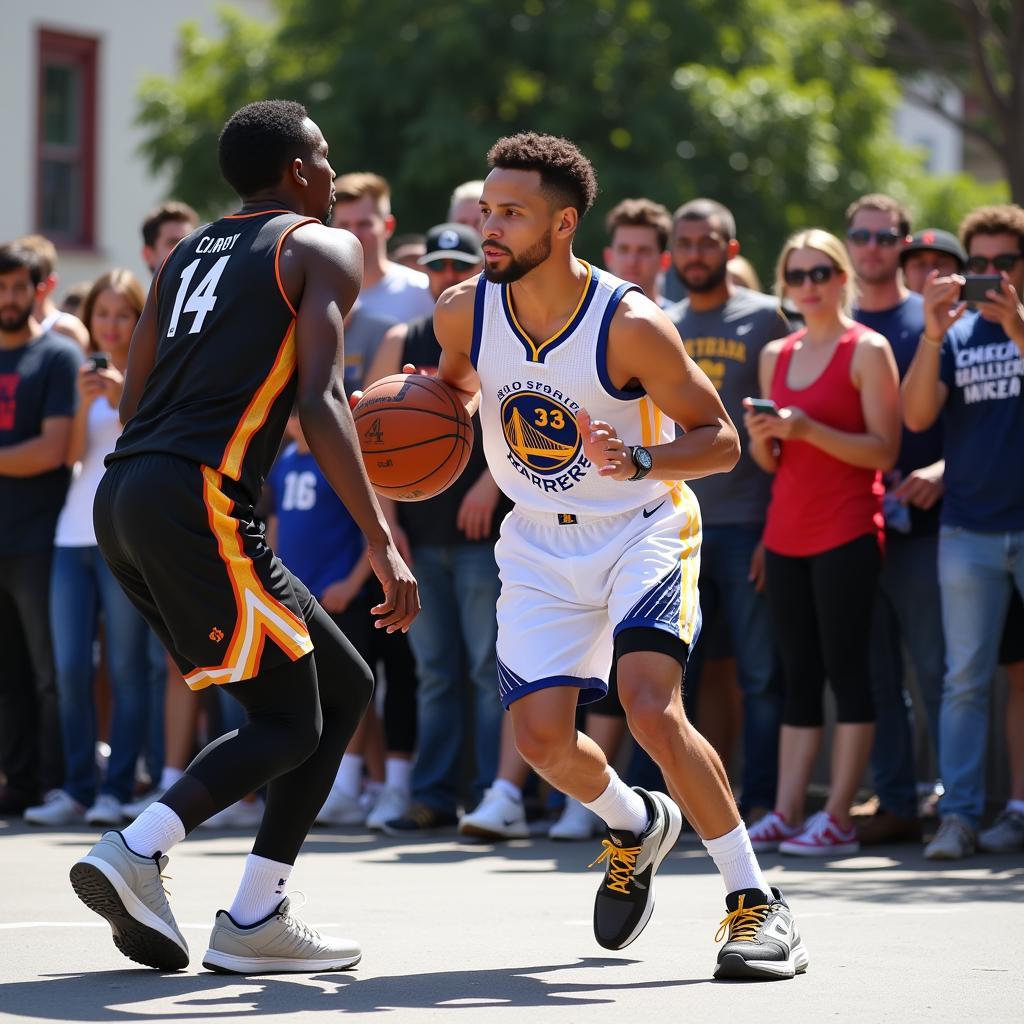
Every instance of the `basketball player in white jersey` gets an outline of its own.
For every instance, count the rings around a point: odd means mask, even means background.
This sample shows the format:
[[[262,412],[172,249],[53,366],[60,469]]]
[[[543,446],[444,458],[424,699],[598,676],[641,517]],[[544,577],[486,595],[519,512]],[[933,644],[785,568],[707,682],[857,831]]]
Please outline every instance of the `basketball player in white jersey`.
[[[517,505],[504,522],[496,550],[503,589],[497,606],[500,697],[511,713],[520,754],[550,783],[587,806],[606,822],[605,877],[596,897],[594,921],[596,939],[604,948],[622,949],[641,933],[653,910],[653,875],[679,835],[682,807],[725,878],[728,912],[718,935],[729,935],[718,956],[715,977],[787,978],[807,968],[807,956],[787,904],[761,873],[717,755],[684,716],[680,691],[688,652],[699,631],[698,577],[701,530],[698,503],[682,481],[732,469],[739,452],[737,433],[710,382],[688,357],[671,322],[641,291],[573,256],[572,239],[597,190],[593,168],[568,140],[529,133],[500,139],[488,154],[490,170],[481,200],[485,273],[445,292],[435,311],[435,333],[444,350],[438,376],[479,401],[485,453],[494,479]],[[602,697],[613,661],[630,730],[663,771],[672,797],[625,786],[594,743],[574,728],[576,705]],[[686,431],[676,440],[674,423]]]

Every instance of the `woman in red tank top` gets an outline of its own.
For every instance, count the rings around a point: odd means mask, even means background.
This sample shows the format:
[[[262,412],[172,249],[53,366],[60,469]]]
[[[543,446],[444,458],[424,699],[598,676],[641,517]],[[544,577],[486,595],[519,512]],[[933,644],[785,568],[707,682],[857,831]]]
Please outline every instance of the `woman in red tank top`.
[[[777,414],[755,410],[748,399],[745,419],[753,460],[775,477],[765,530],[766,584],[784,670],[785,694],[776,809],[750,829],[755,849],[779,848],[782,852],[808,856],[854,852],[858,847],[849,809],[866,766],[875,733],[868,662],[871,617],[880,566],[883,491],[880,472],[895,464],[900,438],[900,403],[897,368],[887,340],[849,318],[853,294],[853,271],[842,242],[826,232],[814,229],[794,235],[782,250],[777,271],[779,294],[788,296],[806,321],[806,328],[764,347],[759,368],[762,395],[774,401]],[[831,792],[825,810],[803,821],[806,790],[823,737],[823,688],[827,677],[836,698],[837,723],[833,739]]]

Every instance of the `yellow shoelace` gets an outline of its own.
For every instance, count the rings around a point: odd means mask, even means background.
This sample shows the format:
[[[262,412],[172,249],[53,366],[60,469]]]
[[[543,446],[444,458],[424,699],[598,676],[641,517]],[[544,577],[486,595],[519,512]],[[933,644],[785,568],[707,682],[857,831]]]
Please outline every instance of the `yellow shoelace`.
[[[604,861],[608,861],[608,876],[607,887],[625,895],[629,895],[628,887],[633,875],[636,865],[637,858],[641,851],[642,847],[619,847],[609,840],[602,840],[603,852],[587,867],[592,867]]]
[[[161,872],[159,875],[160,880],[162,889],[166,897],[170,897],[170,892],[168,888],[164,883],[168,881],[172,880],[172,876],[166,875]]]
[[[745,896],[739,896],[737,909],[728,913],[721,923],[715,937],[715,943],[720,942],[728,930],[728,941],[754,941],[758,929],[765,919],[769,907],[765,904],[749,908],[744,907]]]

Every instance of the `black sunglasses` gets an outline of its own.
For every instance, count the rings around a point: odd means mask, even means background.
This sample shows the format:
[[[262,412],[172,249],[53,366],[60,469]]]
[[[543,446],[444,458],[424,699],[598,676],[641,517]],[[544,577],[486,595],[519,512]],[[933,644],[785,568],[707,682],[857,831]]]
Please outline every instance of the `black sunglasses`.
[[[460,272],[473,269],[476,264],[460,260],[450,259],[438,259],[422,264],[425,270],[436,272],[442,272],[448,270],[452,270],[456,272]]]
[[[796,288],[802,286],[807,279],[816,284],[821,284],[830,280],[837,271],[835,267],[828,265],[818,265],[808,270],[798,269],[786,270],[783,276],[787,286]]]
[[[966,263],[966,268],[969,273],[976,274],[983,274],[991,266],[998,272],[1010,272],[1019,260],[1024,259],[1024,254],[1018,253],[1004,253],[991,258],[980,256],[971,256]]]
[[[865,229],[855,229],[847,232],[847,237],[855,246],[866,246],[873,238],[880,247],[894,247],[902,238],[899,232],[891,229],[887,231],[872,231]]]

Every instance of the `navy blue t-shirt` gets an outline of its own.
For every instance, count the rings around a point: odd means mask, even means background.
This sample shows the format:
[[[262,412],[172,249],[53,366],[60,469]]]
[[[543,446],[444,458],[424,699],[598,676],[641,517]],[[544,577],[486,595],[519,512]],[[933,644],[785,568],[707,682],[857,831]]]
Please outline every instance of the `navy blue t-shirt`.
[[[49,332],[16,349],[0,349],[0,447],[9,447],[40,436],[44,419],[55,417],[72,417],[75,411],[77,374],[84,355],[78,345],[61,334]],[[0,556],[27,554],[52,547],[57,520],[65,499],[71,471],[63,466],[33,476],[15,477],[0,474]]]
[[[363,555],[365,545],[361,531],[326,479],[311,453],[300,453],[293,442],[287,446],[276,461],[267,480],[273,492],[273,511],[278,521],[277,554],[289,569],[304,582],[312,594],[319,599],[328,586],[347,577]]]
[[[993,533],[1024,530],[1024,356],[1000,325],[986,321],[978,313],[966,315],[950,329],[945,338],[941,354],[940,377],[950,391],[944,408],[946,467],[942,523],[974,531]]]
[[[901,382],[909,368],[924,330],[923,300],[919,294],[911,293],[896,307],[880,311],[865,311],[855,307],[852,314],[854,319],[880,334],[888,340],[893,352]],[[903,428],[899,456],[895,467],[904,478],[912,471],[932,464],[943,458],[943,423],[941,417],[932,427],[919,433]],[[929,510],[923,510],[909,505],[912,535],[923,535],[937,532],[940,519],[941,503]]]

